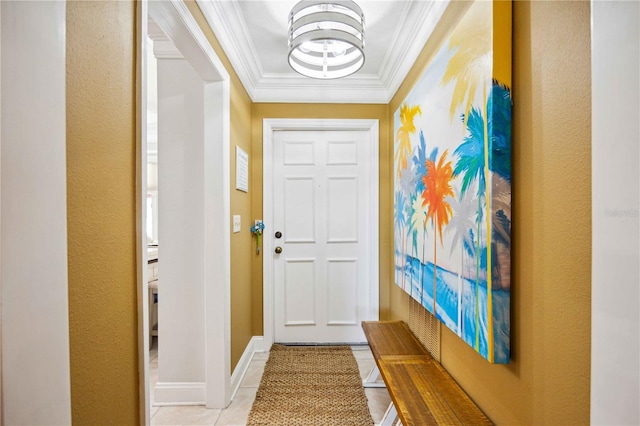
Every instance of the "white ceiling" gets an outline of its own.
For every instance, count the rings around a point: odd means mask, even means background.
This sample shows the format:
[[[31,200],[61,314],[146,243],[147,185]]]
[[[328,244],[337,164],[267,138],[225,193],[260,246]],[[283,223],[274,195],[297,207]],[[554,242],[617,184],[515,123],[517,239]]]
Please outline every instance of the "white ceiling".
[[[253,102],[348,103],[388,103],[410,69],[449,3],[449,0],[356,0],[365,15],[366,30],[365,65],[355,74],[338,80],[318,80],[302,76],[289,68],[287,60],[287,22],[289,12],[298,0],[196,0]]]

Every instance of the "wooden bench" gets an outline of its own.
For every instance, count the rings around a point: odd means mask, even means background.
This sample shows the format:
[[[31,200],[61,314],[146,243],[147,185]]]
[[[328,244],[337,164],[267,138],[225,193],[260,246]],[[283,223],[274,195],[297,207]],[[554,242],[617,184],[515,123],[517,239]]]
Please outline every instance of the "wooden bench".
[[[403,321],[364,321],[362,325],[377,366],[363,383],[365,387],[375,387],[377,375],[381,375],[392,400],[381,425],[396,425],[398,418],[404,426],[445,425],[491,425],[491,422],[440,364],[426,350]]]

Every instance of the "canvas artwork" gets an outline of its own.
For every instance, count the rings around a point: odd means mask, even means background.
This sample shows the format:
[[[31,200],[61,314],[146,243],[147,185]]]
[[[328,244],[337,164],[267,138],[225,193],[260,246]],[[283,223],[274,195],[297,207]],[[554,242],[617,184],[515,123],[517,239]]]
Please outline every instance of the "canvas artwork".
[[[394,218],[395,282],[491,363],[508,363],[510,358],[511,174],[511,3],[507,1],[477,1],[472,4],[434,56],[419,80],[394,114]]]

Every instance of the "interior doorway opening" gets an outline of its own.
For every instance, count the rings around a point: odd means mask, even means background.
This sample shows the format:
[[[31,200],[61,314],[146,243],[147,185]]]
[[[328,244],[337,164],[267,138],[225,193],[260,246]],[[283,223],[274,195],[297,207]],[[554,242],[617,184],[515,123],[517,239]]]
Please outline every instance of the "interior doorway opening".
[[[228,74],[184,2],[180,1],[139,2],[138,77],[138,283],[139,348],[141,417],[147,425],[150,421],[150,401],[164,405],[182,405],[203,404],[210,408],[225,408],[230,402],[230,328],[229,285],[230,281],[229,176],[230,81]],[[149,350],[152,334],[154,292],[149,290],[154,272],[149,260],[157,249],[157,287],[158,381],[152,389],[149,383]],[[190,256],[190,264],[184,265],[185,256]],[[198,236],[186,242],[185,235]],[[183,204],[185,193],[189,199]]]

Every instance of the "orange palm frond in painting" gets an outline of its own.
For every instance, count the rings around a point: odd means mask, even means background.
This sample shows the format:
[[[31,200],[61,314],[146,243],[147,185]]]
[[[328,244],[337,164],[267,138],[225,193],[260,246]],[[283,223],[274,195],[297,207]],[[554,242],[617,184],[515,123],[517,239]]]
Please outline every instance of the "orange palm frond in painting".
[[[427,217],[433,220],[434,226],[437,230],[442,243],[442,227],[448,223],[451,217],[452,210],[451,206],[446,200],[447,197],[453,197],[454,193],[451,184],[453,173],[453,169],[451,161],[445,161],[449,150],[445,150],[437,163],[431,160],[426,161],[427,172],[423,178],[425,186],[422,196],[423,200],[423,206],[428,205]]]
[[[427,217],[431,219],[433,226],[439,233],[441,245],[443,241],[442,230],[443,226],[447,224],[451,218],[452,212],[452,207],[446,199],[455,195],[451,183],[453,173],[453,169],[451,161],[445,161],[449,150],[445,150],[437,163],[429,158],[426,162],[426,166],[427,172],[423,178],[425,188],[422,194],[423,202],[423,206],[428,204]],[[433,315],[437,317],[436,306],[437,272],[437,237],[434,235],[434,250],[433,275],[434,279],[433,298]]]
[[[398,143],[395,154],[395,158],[397,159],[397,175],[400,176],[402,170],[407,168],[407,161],[411,154],[412,149],[411,144],[410,135],[416,132],[416,128],[414,122],[414,116],[423,114],[419,105],[411,106],[408,106],[405,101],[400,108],[400,122],[401,124],[396,134],[396,140]]]

